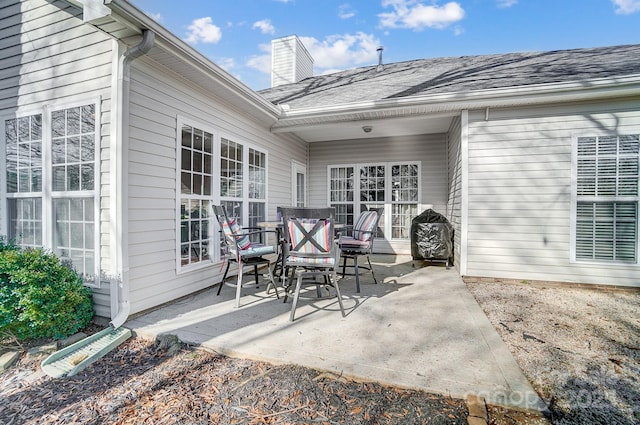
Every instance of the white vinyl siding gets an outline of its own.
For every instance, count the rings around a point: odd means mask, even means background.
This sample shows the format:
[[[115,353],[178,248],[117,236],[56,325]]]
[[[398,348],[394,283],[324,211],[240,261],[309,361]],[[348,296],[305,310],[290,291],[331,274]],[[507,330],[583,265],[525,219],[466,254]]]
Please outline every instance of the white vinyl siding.
[[[576,176],[576,204],[575,259],[579,261],[588,261],[637,262],[638,232],[639,169],[640,157],[640,135],[613,136],[584,136],[576,138],[575,160]]]
[[[572,260],[572,228],[575,224],[575,213],[571,213],[575,200],[572,191],[572,147],[575,134],[603,133],[636,134],[640,125],[640,113],[637,100],[537,108],[471,111],[469,115],[468,170],[467,275],[526,280],[538,280],[623,285],[637,285],[638,264],[611,264],[576,262]]]
[[[291,177],[290,164],[291,156],[302,162],[306,161],[306,146],[285,137],[270,134],[268,126],[257,123],[253,117],[239,112],[237,108],[228,105],[226,101],[184,79],[174,72],[145,56],[134,62],[131,73],[130,135],[128,157],[128,191],[129,247],[131,308],[134,313],[180,297],[218,283],[221,277],[220,266],[212,262],[203,262],[204,266],[181,270],[177,265],[181,233],[178,229],[179,218],[176,206],[180,193],[177,176],[177,117],[183,117],[186,124],[217,134],[218,139],[225,139],[243,144],[244,148],[276,153],[268,156],[265,214],[267,219],[275,219],[277,205],[290,205],[291,191]],[[213,200],[220,202],[220,179],[214,178]],[[262,159],[257,159],[255,171],[262,173]],[[219,155],[214,163],[218,169],[220,160]],[[217,252],[212,248],[212,256]]]

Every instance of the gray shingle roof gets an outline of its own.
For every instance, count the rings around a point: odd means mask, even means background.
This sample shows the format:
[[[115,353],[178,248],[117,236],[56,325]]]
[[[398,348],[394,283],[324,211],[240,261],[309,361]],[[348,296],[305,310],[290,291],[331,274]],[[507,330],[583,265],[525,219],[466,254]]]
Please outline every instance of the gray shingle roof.
[[[385,64],[383,71],[377,73],[376,66],[364,67],[305,79],[299,82],[259,91],[262,96],[275,104],[287,104],[293,108],[318,107],[357,102],[381,100],[442,93],[465,92],[484,89],[505,88],[545,83],[557,83],[636,74],[640,74],[640,44],[619,46],[551,51],[424,59]]]

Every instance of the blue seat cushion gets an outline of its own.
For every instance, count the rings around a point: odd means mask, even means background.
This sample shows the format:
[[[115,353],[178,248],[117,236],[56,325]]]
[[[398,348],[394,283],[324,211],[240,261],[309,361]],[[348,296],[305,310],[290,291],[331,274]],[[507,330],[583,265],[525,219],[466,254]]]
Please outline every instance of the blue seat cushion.
[[[255,243],[250,245],[250,247],[246,249],[240,250],[239,255],[242,257],[247,258],[254,257],[271,254],[275,253],[274,247],[269,245],[263,245]]]

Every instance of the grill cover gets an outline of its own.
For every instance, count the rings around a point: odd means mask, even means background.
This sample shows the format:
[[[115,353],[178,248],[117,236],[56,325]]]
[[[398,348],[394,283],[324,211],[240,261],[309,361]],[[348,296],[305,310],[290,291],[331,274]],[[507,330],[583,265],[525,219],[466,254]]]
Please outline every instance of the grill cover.
[[[411,249],[413,260],[450,260],[453,256],[453,237],[454,229],[447,219],[442,214],[438,213],[431,209],[427,209],[412,220],[410,232],[411,240]]]

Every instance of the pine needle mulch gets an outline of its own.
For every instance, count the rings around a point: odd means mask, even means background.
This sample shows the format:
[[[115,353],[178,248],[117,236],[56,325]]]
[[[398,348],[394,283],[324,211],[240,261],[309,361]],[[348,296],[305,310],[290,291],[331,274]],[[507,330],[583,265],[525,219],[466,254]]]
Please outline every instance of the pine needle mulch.
[[[264,362],[231,358],[169,341],[152,342],[139,339],[131,339],[74,377],[55,380],[46,376],[37,375],[40,360],[23,358],[18,365],[0,375],[0,424],[84,424],[293,424],[467,424],[467,412],[465,401],[419,391],[395,388],[373,383],[354,382],[335,375],[293,365],[275,365]]]

